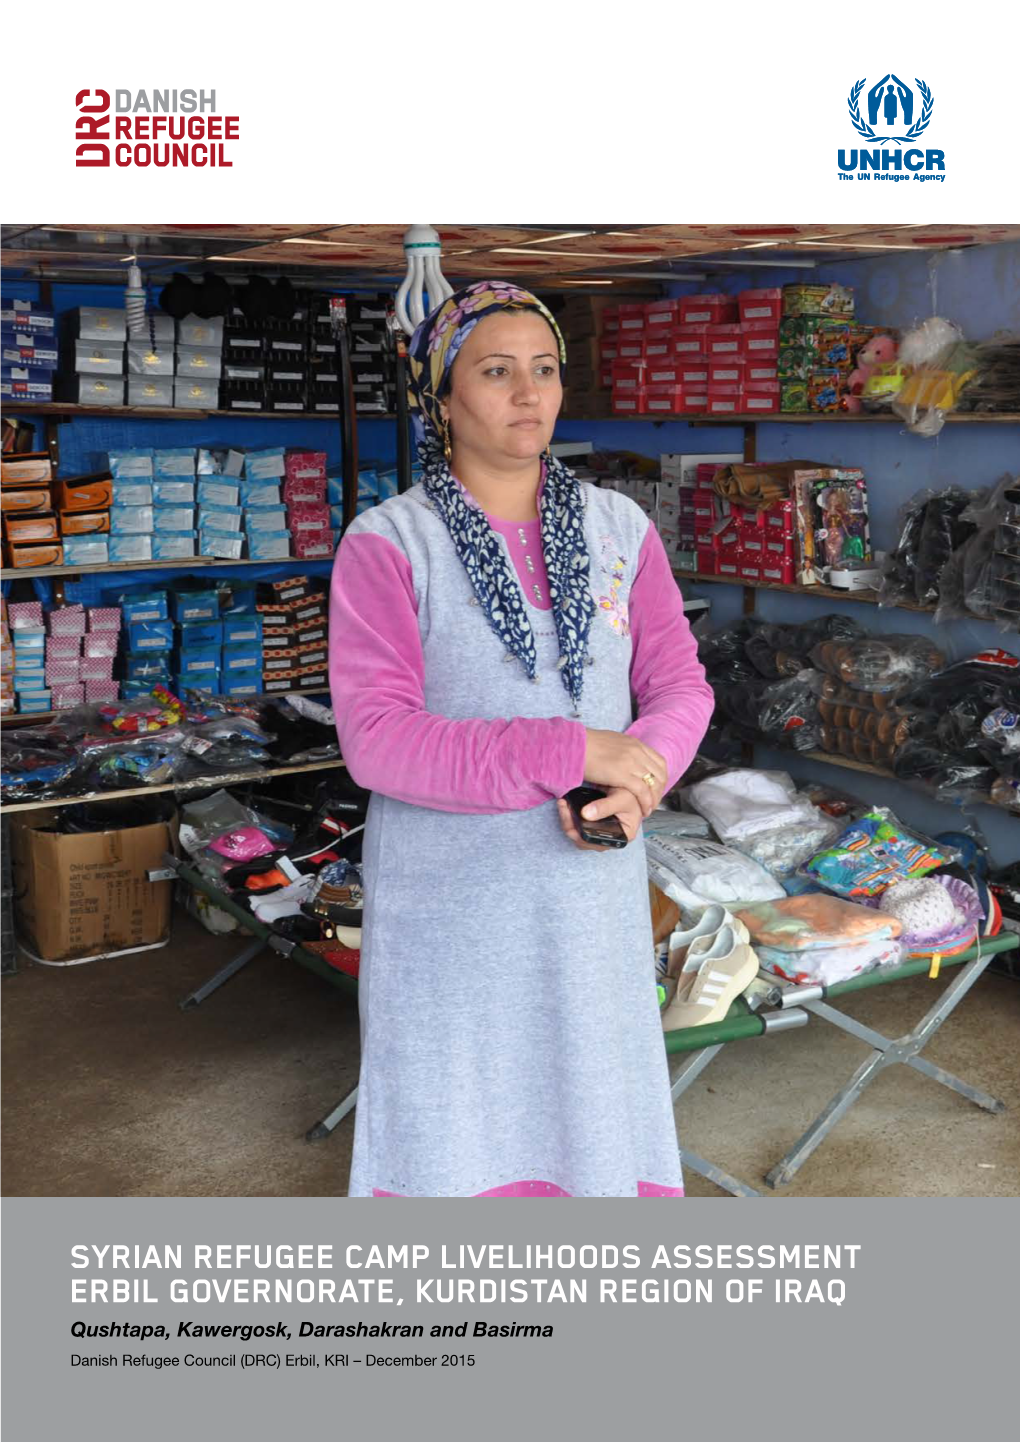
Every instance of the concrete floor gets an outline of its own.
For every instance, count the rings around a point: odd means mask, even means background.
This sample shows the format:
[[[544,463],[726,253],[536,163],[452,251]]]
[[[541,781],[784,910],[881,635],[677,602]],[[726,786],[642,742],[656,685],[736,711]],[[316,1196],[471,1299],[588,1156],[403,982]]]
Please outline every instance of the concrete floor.
[[[215,938],[178,910],[171,945],[161,951],[60,969],[18,961],[24,970],[3,982],[4,1195],[344,1195],[354,1126],[350,1115],[329,1139],[308,1145],[303,1133],[357,1082],[358,1020],[353,1003],[295,964],[266,951],[194,1012],[180,1013],[176,1003],[241,947],[237,938]],[[780,1196],[1008,1196],[1020,1193],[1020,983],[987,973],[924,1053],[931,1060],[1005,1100],[1010,1111],[994,1117],[905,1067],[884,1072]],[[726,1047],[677,1106],[678,1129],[689,1147],[755,1186],[866,1055],[863,1045],[815,1019],[805,1029]],[[944,984],[923,978],[850,996],[840,1008],[892,1037],[911,1029]],[[689,1195],[722,1196],[715,1186],[689,1172]]]

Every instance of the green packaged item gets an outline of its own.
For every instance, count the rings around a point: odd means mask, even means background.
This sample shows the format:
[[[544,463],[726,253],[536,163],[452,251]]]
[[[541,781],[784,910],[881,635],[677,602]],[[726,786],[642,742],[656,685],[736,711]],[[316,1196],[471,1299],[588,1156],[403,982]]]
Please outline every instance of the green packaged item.
[[[854,294],[852,288],[836,284],[814,284],[797,283],[783,286],[783,317],[822,316],[852,318],[854,313]]]
[[[778,357],[778,371],[779,379],[806,379],[820,363],[817,350],[805,345],[782,345]]]
[[[806,379],[780,380],[780,411],[785,412],[805,412],[809,410],[808,395],[808,383]]]

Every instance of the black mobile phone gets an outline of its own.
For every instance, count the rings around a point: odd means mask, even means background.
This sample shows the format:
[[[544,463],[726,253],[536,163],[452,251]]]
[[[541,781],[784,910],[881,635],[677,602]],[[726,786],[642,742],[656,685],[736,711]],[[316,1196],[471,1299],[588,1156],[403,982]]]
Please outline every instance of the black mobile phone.
[[[618,818],[614,815],[595,821],[586,820],[581,813],[583,808],[592,802],[603,799],[607,793],[595,787],[581,785],[570,790],[564,797],[569,807],[575,824],[582,839],[589,844],[605,847],[622,848],[628,844],[626,835]]]

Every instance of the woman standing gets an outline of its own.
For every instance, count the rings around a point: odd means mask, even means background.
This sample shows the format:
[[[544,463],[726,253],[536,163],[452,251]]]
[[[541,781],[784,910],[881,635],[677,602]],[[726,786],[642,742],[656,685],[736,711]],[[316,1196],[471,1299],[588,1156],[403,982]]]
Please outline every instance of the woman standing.
[[[655,984],[641,819],[687,766],[707,727],[713,703],[661,541],[638,506],[617,493],[581,483],[547,451],[562,398],[563,339],[551,315],[533,295],[502,282],[482,282],[454,295],[420,326],[411,343],[411,383],[426,427],[423,483],[359,516],[343,537],[333,572],[330,629],[330,683],[342,752],[355,779],[373,792],[363,846],[366,891],[360,979],[362,1059],[350,1196],[683,1195]],[[631,844],[611,852],[584,845],[560,797],[584,780],[608,790],[598,814],[618,815]]]

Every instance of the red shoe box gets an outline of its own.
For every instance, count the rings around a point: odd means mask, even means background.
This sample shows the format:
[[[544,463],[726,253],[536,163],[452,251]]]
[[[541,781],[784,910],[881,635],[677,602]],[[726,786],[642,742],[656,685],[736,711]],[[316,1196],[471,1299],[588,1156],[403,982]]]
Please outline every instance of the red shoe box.
[[[760,387],[754,390],[743,390],[741,408],[744,413],[777,413],[780,407],[779,382],[774,382],[774,391],[770,392],[765,390],[766,383],[762,383]]]
[[[618,359],[619,348],[617,337],[603,339],[600,343],[600,354],[602,361],[613,361]]]
[[[608,364],[603,366],[599,376],[599,382],[601,390],[611,390],[612,386],[612,365]]]
[[[739,414],[741,403],[741,389],[737,384],[721,384],[710,385],[708,389],[708,414]]]
[[[779,350],[779,329],[768,328],[756,329],[757,322],[741,329],[741,352],[746,358],[757,360],[778,358]]]
[[[684,385],[707,393],[710,374],[709,362],[702,360],[680,359],[680,383]]]
[[[693,511],[696,527],[713,527],[719,518],[719,499],[711,488],[696,488],[693,493]]]
[[[792,558],[776,561],[767,556],[760,567],[760,579],[763,581],[788,585],[795,585],[795,566]]]
[[[707,324],[674,328],[671,333],[671,348],[673,354],[686,359],[707,359]]]
[[[601,333],[604,336],[614,337],[618,335],[619,329],[619,306],[608,307],[602,312]]]
[[[743,384],[745,391],[758,391],[765,385],[765,393],[771,393],[771,383],[778,382],[778,368],[775,363],[767,359],[761,361],[753,359],[745,359]]]
[[[287,507],[287,517],[288,527],[294,536],[307,534],[330,529],[330,509],[328,505],[310,502],[296,502]]]
[[[671,354],[671,336],[668,330],[661,328],[645,332],[643,344],[643,355],[646,360],[667,357]]]
[[[285,474],[287,478],[298,480],[306,480],[320,478],[325,481],[326,475],[327,457],[325,452],[309,451],[287,451],[285,455]]]
[[[623,415],[646,414],[646,394],[644,388],[638,390],[619,392],[614,390],[612,398],[612,409],[615,414]]]
[[[327,484],[325,475],[305,478],[289,476],[283,481],[282,500],[289,505],[297,502],[321,502],[325,500]]]
[[[334,555],[334,542],[332,529],[328,527],[318,530],[311,530],[292,535],[293,555],[298,558],[313,558],[328,557]]]
[[[612,388],[614,392],[636,391],[644,385],[645,369],[643,363],[624,360],[617,360],[612,367]]]
[[[715,575],[718,559],[717,553],[713,547],[700,544],[696,546],[696,568],[698,572],[707,575]]]
[[[650,384],[646,387],[645,413],[650,414],[654,413],[675,414],[679,412],[683,403],[682,387],[677,385],[659,384]]]
[[[783,533],[766,526],[761,533],[765,536],[764,555],[766,564],[783,564],[788,560],[792,567],[794,559],[794,538],[792,533]]]
[[[681,304],[679,300],[662,299],[657,301],[649,303],[645,306],[645,320],[646,330],[652,330],[659,329],[668,330],[679,322]]]
[[[718,293],[710,293],[683,297],[680,301],[680,320],[682,324],[707,323],[714,326],[736,320],[738,315],[738,303],[734,297]]]
[[[621,336],[619,343],[619,360],[641,361],[644,356],[643,336],[632,334],[628,336]]]
[[[728,554],[717,556],[716,574],[722,576],[729,576],[735,579],[739,576],[741,564],[738,553],[733,555]]]
[[[742,346],[743,334],[739,324],[720,323],[709,326],[707,334],[707,350],[711,358],[739,356],[743,354]]]
[[[708,399],[706,390],[702,385],[698,384],[693,386],[682,386],[680,403],[678,407],[678,414],[706,414],[708,406]]]
[[[684,383],[684,372],[687,368],[683,362],[670,357],[649,360],[646,370],[646,380],[649,385],[665,385],[678,386]]]
[[[708,378],[710,386],[723,385],[733,385],[742,386],[744,379],[744,361],[742,356],[715,358],[710,361]]]
[[[717,551],[720,553],[740,550],[741,544],[741,528],[736,524],[731,519],[722,530],[717,533],[716,538]]]
[[[645,327],[645,303],[623,303],[618,307],[619,323],[619,333],[621,341],[625,336],[643,332]]]
[[[739,529],[740,546],[745,555],[752,561],[760,562],[764,558],[766,543],[766,533],[764,529],[753,526],[741,525]]]
[[[763,321],[768,322],[777,327],[782,314],[782,288],[765,288],[741,291],[738,296],[739,309],[741,322]]]
[[[775,502],[761,512],[766,528],[773,532],[779,532],[792,537],[795,530],[794,504],[792,498]]]
[[[741,581],[756,582],[760,581],[761,577],[761,565],[750,558],[744,557],[740,561],[738,574]]]

